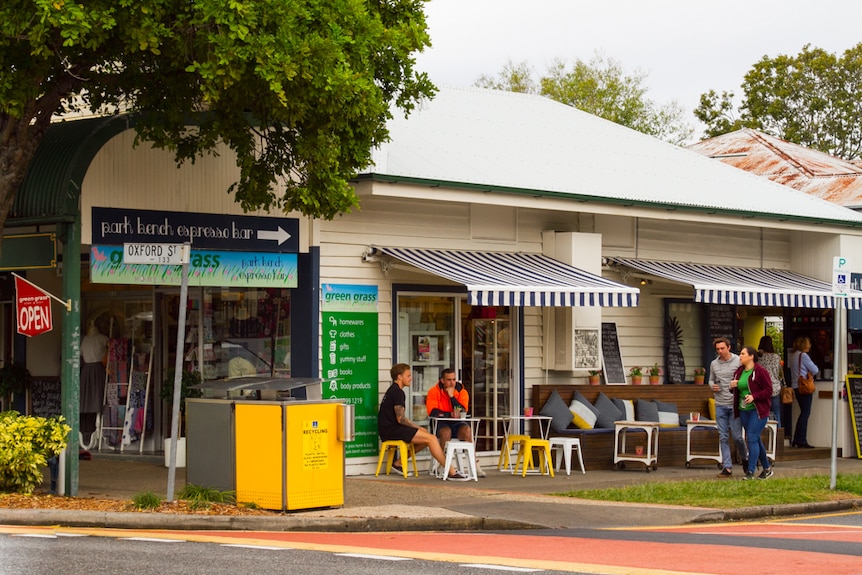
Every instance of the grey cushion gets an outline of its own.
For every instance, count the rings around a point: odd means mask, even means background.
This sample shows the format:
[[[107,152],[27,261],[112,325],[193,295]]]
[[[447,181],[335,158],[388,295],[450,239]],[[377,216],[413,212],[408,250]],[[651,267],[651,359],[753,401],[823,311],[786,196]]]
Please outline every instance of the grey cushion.
[[[657,400],[653,400],[657,407],[659,422],[661,427],[678,427],[680,421],[677,407],[675,403],[664,402]]]
[[[623,419],[621,412],[611,400],[604,393],[600,393],[593,404],[600,414],[595,425],[596,428],[614,428],[614,422]]]
[[[659,423],[658,407],[654,402],[642,399],[638,399],[636,403],[636,420],[644,422],[654,422]]]
[[[633,400],[614,398],[610,398],[621,414],[621,420],[633,421],[636,419],[634,404]]]
[[[551,424],[551,428],[555,431],[559,432],[565,430],[573,420],[573,415],[569,408],[562,399],[556,390],[553,390],[551,395],[539,412],[540,415],[552,417]]]

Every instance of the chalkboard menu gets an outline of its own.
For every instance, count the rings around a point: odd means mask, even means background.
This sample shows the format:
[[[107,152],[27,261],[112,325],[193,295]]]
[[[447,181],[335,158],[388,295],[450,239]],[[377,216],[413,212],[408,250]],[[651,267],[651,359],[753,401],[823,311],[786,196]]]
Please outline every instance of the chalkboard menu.
[[[626,375],[621,356],[616,326],[615,323],[609,322],[607,323],[602,323],[602,360],[603,366],[602,371],[605,384],[626,384]]]
[[[686,374],[685,371],[685,360],[681,349],[682,337],[682,330],[679,324],[677,316],[667,318],[666,333],[666,342],[667,340],[666,354],[667,366],[666,364],[667,383],[676,384],[685,383]]]
[[[53,417],[61,414],[62,408],[60,379],[55,377],[53,378],[45,377],[47,378],[34,378],[31,383],[31,389],[30,393],[31,403],[31,415],[41,417]]]
[[[858,375],[848,375],[846,378],[846,390],[848,396],[854,435],[856,446],[857,458],[862,459],[862,450],[860,450],[859,430],[862,423],[862,376]]]
[[[735,312],[735,307],[731,305],[716,304],[707,306],[709,338],[708,342],[711,349],[712,342],[715,338],[724,337],[728,339],[731,343],[731,349],[735,349],[735,336],[734,332]]]

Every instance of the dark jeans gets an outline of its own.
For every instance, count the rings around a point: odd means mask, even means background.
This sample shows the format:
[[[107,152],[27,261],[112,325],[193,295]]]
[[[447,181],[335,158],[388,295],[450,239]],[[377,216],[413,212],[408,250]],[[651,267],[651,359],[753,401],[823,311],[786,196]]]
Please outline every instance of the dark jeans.
[[[770,465],[761,436],[762,432],[766,425],[768,417],[760,418],[756,409],[740,411],[740,419],[745,430],[749,456],[747,474],[753,474],[759,461],[764,470],[769,469]]]
[[[808,420],[810,416],[813,399],[813,395],[810,394],[806,395],[800,394],[798,389],[794,389],[796,399],[800,408],[800,413],[797,419],[795,430],[793,437],[793,444],[804,445],[808,443],[807,438]]]

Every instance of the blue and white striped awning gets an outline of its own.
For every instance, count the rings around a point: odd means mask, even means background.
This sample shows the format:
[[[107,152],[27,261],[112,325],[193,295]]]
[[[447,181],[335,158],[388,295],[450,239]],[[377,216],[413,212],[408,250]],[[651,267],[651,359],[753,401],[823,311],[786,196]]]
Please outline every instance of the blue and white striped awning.
[[[406,248],[372,247],[369,256],[384,254],[436,275],[466,286],[470,305],[551,306],[606,306],[629,307],[638,305],[639,289],[614,282],[576,268],[541,254]]]
[[[780,307],[817,308],[834,308],[836,303],[831,284],[787,270],[756,268],[748,268],[621,258],[612,258],[612,261],[643,273],[690,285],[695,289],[695,301],[704,303]],[[851,290],[847,297],[842,297],[848,309],[862,309],[862,291]]]

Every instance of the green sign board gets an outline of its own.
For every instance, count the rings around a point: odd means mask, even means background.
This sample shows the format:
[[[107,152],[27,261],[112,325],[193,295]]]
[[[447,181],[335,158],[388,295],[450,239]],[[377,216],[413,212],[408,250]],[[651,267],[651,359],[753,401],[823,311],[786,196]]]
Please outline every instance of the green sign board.
[[[346,457],[376,456],[378,451],[377,416],[378,382],[378,294],[376,286],[323,284],[322,289],[322,374],[325,399],[339,399],[354,405],[356,439],[346,445]]]
[[[189,286],[296,288],[298,283],[297,264],[297,254],[259,252],[210,251],[191,249]],[[123,260],[124,246],[92,246],[90,256],[90,279],[91,283],[173,285],[181,285],[182,265],[158,264],[126,264]]]
[[[56,245],[56,237],[54,233],[36,233],[28,234],[3,236],[0,252],[0,271],[55,268],[57,260]]]

